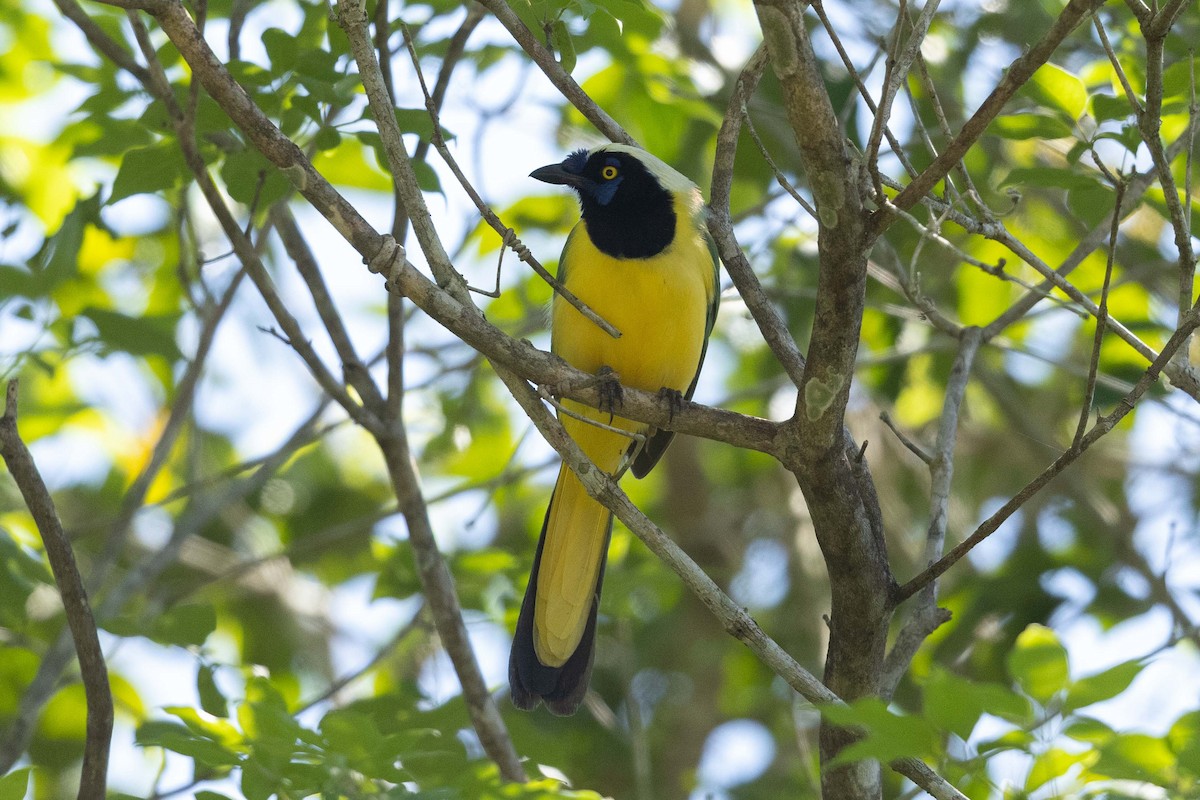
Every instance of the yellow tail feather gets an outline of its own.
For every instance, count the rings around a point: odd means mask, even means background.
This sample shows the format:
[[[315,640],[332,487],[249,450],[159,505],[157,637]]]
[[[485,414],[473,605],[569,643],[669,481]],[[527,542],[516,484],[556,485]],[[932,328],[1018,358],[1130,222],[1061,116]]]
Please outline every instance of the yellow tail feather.
[[[551,501],[537,582],[533,632],[534,647],[539,661],[546,666],[557,667],[565,663],[578,646],[587,623],[608,538],[610,512],[589,496],[576,475],[565,464],[560,471]],[[600,469],[611,474],[616,471],[631,439],[564,416],[563,424],[573,438]],[[601,414],[594,409],[567,401],[568,408],[613,426],[636,431],[641,425],[625,419]]]

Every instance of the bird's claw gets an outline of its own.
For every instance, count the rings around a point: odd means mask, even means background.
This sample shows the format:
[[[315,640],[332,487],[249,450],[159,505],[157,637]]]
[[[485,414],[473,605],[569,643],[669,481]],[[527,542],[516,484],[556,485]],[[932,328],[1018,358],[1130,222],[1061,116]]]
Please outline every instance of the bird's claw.
[[[678,390],[667,387],[662,387],[658,393],[658,397],[668,404],[668,422],[673,421],[674,414],[683,410],[685,399],[682,393]]]

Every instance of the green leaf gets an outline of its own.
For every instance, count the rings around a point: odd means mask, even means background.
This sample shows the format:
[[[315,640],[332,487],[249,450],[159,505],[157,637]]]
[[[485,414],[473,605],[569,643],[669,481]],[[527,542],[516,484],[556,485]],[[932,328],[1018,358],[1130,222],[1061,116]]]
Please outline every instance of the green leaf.
[[[1172,726],[1167,735],[1167,741],[1168,745],[1177,758],[1179,767],[1195,776],[1200,776],[1200,711],[1191,711],[1181,716]]]
[[[300,726],[290,714],[282,696],[266,677],[253,677],[246,685],[246,701],[238,708],[238,720],[246,736],[254,740],[256,747],[265,746],[274,752],[291,751],[301,732]]]
[[[139,120],[116,118],[105,115],[94,115],[86,121],[94,126],[94,134],[85,134],[86,138],[75,143],[72,154],[73,158],[86,157],[119,156],[133,148],[147,146],[153,142],[153,135]]]
[[[189,706],[166,706],[162,710],[177,717],[194,733],[204,738],[212,740],[231,750],[236,750],[242,747],[242,736],[234,725],[227,720]]]
[[[568,28],[565,22],[559,18],[552,25],[550,31],[550,42],[552,47],[557,54],[559,63],[568,74],[572,72],[576,64],[577,58],[575,48]]]
[[[27,792],[29,775],[32,767],[25,767],[16,770],[0,778],[0,800],[23,800]]]
[[[203,662],[198,669],[197,678],[197,688],[202,708],[206,713],[219,717],[226,717],[228,713],[228,701],[215,683],[215,671],[212,665]]]
[[[197,763],[209,767],[216,768],[236,766],[241,759],[237,753],[210,738],[199,735],[186,726],[176,722],[155,720],[143,723],[137,730],[135,740],[138,745],[144,747],[158,746],[194,759]]]
[[[78,273],[79,255],[87,226],[100,224],[99,209],[99,194],[85,200],[80,200],[64,219],[57,232],[49,238],[31,262],[32,271],[31,296],[44,296]]]
[[[1069,668],[1067,654],[1054,631],[1044,626],[1035,624],[1029,626],[1018,636],[1013,649],[1008,655],[1007,664],[1010,674],[1027,694],[1039,702],[1044,704],[1067,686],[1069,681]]]
[[[938,735],[931,725],[923,718],[893,713],[880,698],[866,697],[847,706],[839,705],[822,707],[821,712],[830,721],[841,726],[860,728],[867,733],[864,737],[843,749],[827,766],[834,766],[868,758],[887,762],[904,756],[927,757],[934,756],[938,751]]]
[[[1175,759],[1164,740],[1144,734],[1124,734],[1117,737],[1100,748],[1100,756],[1092,770],[1112,778],[1151,782],[1165,786],[1174,767]]]
[[[175,341],[175,327],[179,318],[178,314],[134,317],[115,311],[87,306],[79,315],[90,319],[96,326],[100,341],[108,351],[123,351],[137,356],[160,355],[174,362],[183,356]]]
[[[1101,93],[1091,96],[1092,115],[1098,122],[1126,120],[1134,113],[1133,109],[1125,95],[1113,95]]]
[[[1149,204],[1153,208],[1166,220],[1170,221],[1170,212],[1167,205],[1165,193],[1160,186],[1155,185],[1149,188],[1146,193],[1146,198]],[[1191,231],[1200,231],[1200,197],[1193,195],[1191,207]],[[1188,210],[1185,201],[1185,192],[1181,188],[1178,192],[1179,204],[1186,215]]]
[[[227,796],[219,793],[206,790],[202,790],[195,793],[195,800],[232,800]]]
[[[1048,782],[1066,776],[1070,769],[1076,765],[1082,763],[1089,765],[1097,759],[1098,755],[1092,751],[1085,751],[1078,753],[1071,753],[1061,749],[1052,747],[1036,757],[1026,779],[1024,790],[1031,793]]]
[[[1069,712],[1099,702],[1110,699],[1124,692],[1145,666],[1143,660],[1135,659],[1117,665],[1101,672],[1073,682],[1068,691],[1063,706],[1063,712]]]
[[[1030,702],[1007,687],[993,683],[975,683],[953,674],[943,669],[935,669],[926,683],[924,709],[926,718],[937,727],[952,732],[966,741],[982,713],[987,713],[1021,724],[1031,721],[1032,711]]]
[[[1186,59],[1177,59],[1163,70],[1162,81],[1164,104],[1170,100],[1181,100],[1185,102],[1189,100],[1192,89],[1192,81],[1195,80],[1198,85],[1196,92],[1200,96],[1200,58],[1190,60]]]
[[[240,789],[248,800],[268,800],[274,793],[279,781],[272,771],[255,759],[250,759],[243,765]]]
[[[232,198],[247,206],[253,205],[257,212],[261,212],[285,196],[291,188],[291,182],[258,151],[252,148],[227,153],[220,169],[221,176]]]
[[[201,646],[216,627],[216,616],[214,607],[210,604],[202,604],[198,603],[175,606],[156,618],[153,635],[156,640],[183,646]]]
[[[181,185],[187,170],[180,148],[170,139],[156,144],[131,150],[125,154],[113,183],[112,192],[107,201],[109,205],[127,197],[139,194],[161,192]]]
[[[1036,104],[1059,114],[1066,120],[1072,123],[1082,115],[1087,103],[1088,96],[1084,83],[1079,77],[1052,63],[1046,63],[1036,71],[1030,80],[1022,89],[1022,93],[1031,98]]]
[[[1090,174],[1079,170],[1049,167],[1019,167],[1010,171],[1000,184],[1001,188],[1012,186],[1033,186],[1068,189],[1091,188],[1098,184],[1097,178]]]
[[[1100,745],[1112,740],[1117,734],[1110,726],[1094,718],[1078,716],[1063,730],[1063,734],[1078,741]]]
[[[262,41],[274,72],[278,73],[290,71],[296,67],[299,49],[296,39],[286,32],[278,28],[270,28],[262,33]]]
[[[1089,227],[1093,227],[1102,221],[1109,218],[1115,205],[1116,195],[1114,189],[1099,183],[1090,186],[1086,186],[1070,190],[1067,196],[1068,206],[1073,214]]]
[[[1033,113],[998,116],[989,127],[997,135],[1003,138],[1015,140],[1040,139],[1060,139],[1074,136],[1073,128],[1061,119],[1056,117]]]

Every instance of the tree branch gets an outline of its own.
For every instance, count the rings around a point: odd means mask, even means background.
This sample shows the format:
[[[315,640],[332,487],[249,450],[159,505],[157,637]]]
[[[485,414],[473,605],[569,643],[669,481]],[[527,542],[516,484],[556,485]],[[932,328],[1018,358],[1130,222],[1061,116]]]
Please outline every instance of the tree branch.
[[[957,437],[959,417],[974,360],[982,341],[982,330],[977,327],[966,327],[960,336],[959,347],[947,384],[936,444],[932,459],[928,462],[931,479],[930,503],[931,509],[925,549],[925,564],[932,565],[940,559],[944,550],[951,487],[954,468],[954,447]],[[884,665],[883,688],[885,697],[891,697],[923,641],[939,626],[949,620],[950,612],[937,608],[937,582],[931,582],[923,588],[917,604],[899,633]]]
[[[730,209],[734,161],[745,108],[765,69],[768,58],[765,46],[760,46],[739,75],[718,135],[711,185],[708,226],[727,271],[769,347],[795,386],[800,386],[803,380],[805,360],[779,312],[768,297],[736,239]]]
[[[559,454],[566,465],[576,473],[589,495],[603,504],[661,560],[671,569],[717,619],[727,633],[745,644],[758,659],[805,699],[817,706],[843,704],[843,700],[797,662],[760,628],[747,611],[732,600],[680,547],[633,504],[614,478],[595,467],[554,416],[550,414],[530,386],[522,379],[502,367],[497,367],[498,375],[545,439]],[[894,761],[889,765],[941,800],[967,800],[956,789],[917,759],[907,758]]]
[[[787,448],[782,463],[797,476],[830,577],[831,597],[830,634],[824,676],[829,688],[847,700],[878,694],[895,584],[888,561],[878,500],[861,448],[856,448],[843,423],[855,366],[865,302],[868,252],[873,240],[865,224],[862,165],[851,159],[808,35],[803,3],[793,0],[757,0],[755,8],[775,73],[780,82],[786,113],[815,201],[818,225],[818,280],[812,333],[794,418],[783,426]],[[877,762],[866,760],[822,771],[823,792],[827,797],[868,798],[881,796],[881,778]],[[823,722],[820,733],[821,759],[824,764],[854,740],[854,733]]]
[[[614,120],[589,97],[554,57],[553,53],[539,42],[534,35],[504,0],[479,0],[480,4],[487,8],[508,31],[550,81],[577,110],[598,130],[613,142],[637,146],[637,142]]]
[[[63,530],[52,499],[29,451],[20,437],[17,425],[18,403],[18,381],[14,379],[7,384],[5,412],[0,418],[0,454],[19,489],[38,529],[60,593],[67,621],[75,646],[85,693],[87,713],[86,734],[78,800],[104,800],[106,793],[107,766],[113,721],[113,704],[107,671],[88,597],[76,564],[69,540]]]
[[[978,544],[997,530],[1010,516],[1085,452],[1088,448],[1114,428],[1135,406],[1149,388],[1156,383],[1165,367],[1200,324],[1200,307],[1193,306],[1183,322],[1174,332],[1166,344],[1135,385],[1108,415],[1100,417],[1079,443],[1064,452],[991,516],[977,527],[973,533],[941,559],[927,568],[899,589],[897,595],[898,603],[906,600],[942,574]]]
[[[1087,15],[1103,4],[1104,0],[1070,0],[1059,17],[1042,38],[1012,64],[1001,81],[962,128],[959,133],[924,171],[909,183],[888,205],[900,209],[908,209],[917,203],[958,164],[1012,97],[1050,57],[1060,44],[1080,23]],[[872,224],[875,234],[881,233],[894,221],[895,216],[890,207],[886,206],[875,212]]]

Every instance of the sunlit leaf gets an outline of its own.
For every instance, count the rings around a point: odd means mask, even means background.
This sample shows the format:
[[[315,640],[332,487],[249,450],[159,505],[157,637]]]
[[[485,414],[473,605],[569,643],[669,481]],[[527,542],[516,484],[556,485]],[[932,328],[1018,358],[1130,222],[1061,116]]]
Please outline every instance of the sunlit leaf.
[[[1059,114],[1070,123],[1082,116],[1088,97],[1086,88],[1081,78],[1054,63],[1046,63],[1037,70],[1029,82],[1023,87],[1022,92],[1043,108],[1049,109]]]
[[[1069,670],[1066,652],[1052,629],[1037,624],[1029,626],[1018,636],[1013,649],[1008,655],[1007,664],[1010,674],[1031,697],[1039,702],[1044,703],[1069,686]]]
[[[1063,711],[1068,712],[1110,699],[1124,692],[1146,665],[1142,659],[1134,659],[1114,666],[1099,673],[1076,680],[1071,684],[1063,704]]]
[[[1037,756],[1034,761],[1026,778],[1024,790],[1031,793],[1048,782],[1064,778],[1072,768],[1079,764],[1090,765],[1098,759],[1098,754],[1091,751],[1086,751],[1075,753],[1052,747]]]
[[[0,778],[0,800],[22,800],[26,795],[31,767],[24,767],[13,771]]]
[[[988,130],[1003,138],[1016,140],[1037,139],[1060,139],[1074,136],[1074,131],[1068,124],[1058,117],[1032,113],[1001,115],[994,120]]]

